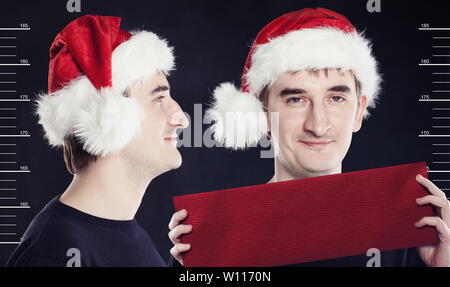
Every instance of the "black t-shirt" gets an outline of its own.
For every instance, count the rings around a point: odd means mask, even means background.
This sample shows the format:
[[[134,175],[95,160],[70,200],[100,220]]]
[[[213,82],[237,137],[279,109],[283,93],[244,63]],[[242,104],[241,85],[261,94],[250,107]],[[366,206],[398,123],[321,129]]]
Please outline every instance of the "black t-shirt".
[[[9,258],[5,266],[128,266],[168,266],[161,257],[148,233],[137,223],[136,219],[123,221],[100,218],[87,214],[60,202],[60,194],[47,204],[32,221],[30,225],[24,234],[21,242]]]

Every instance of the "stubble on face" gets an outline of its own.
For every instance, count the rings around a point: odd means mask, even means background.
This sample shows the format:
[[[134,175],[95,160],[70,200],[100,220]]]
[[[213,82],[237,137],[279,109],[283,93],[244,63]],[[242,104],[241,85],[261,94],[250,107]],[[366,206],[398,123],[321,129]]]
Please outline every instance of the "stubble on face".
[[[130,89],[129,95],[136,99],[145,116],[141,123],[141,131],[127,146],[124,151],[124,155],[131,169],[144,176],[155,177],[169,170],[177,168],[181,165],[181,156],[176,146],[176,127],[169,125],[169,119],[171,112],[167,110],[173,105],[173,101],[170,97],[168,81],[163,73],[159,73],[145,80],[136,82]]]
[[[343,72],[333,69],[314,72],[302,71],[294,73],[287,73],[279,78],[271,87],[268,94],[267,109],[268,113],[273,112],[279,112],[279,124],[278,131],[272,132],[272,141],[278,141],[275,162],[276,169],[282,170],[291,178],[299,178],[329,174],[340,173],[342,161],[346,154],[350,145],[355,123],[358,108],[357,83],[351,71]]]

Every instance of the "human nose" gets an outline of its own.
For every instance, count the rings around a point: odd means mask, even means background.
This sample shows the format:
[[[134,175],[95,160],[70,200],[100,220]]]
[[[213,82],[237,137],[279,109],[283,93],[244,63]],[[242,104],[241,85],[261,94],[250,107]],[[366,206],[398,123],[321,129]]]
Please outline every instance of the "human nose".
[[[304,129],[312,133],[316,136],[318,137],[322,136],[326,134],[330,126],[329,125],[329,119],[326,110],[322,105],[318,104],[314,105],[312,105],[311,108],[308,113],[306,119],[304,123]]]
[[[183,129],[188,127],[189,126],[189,122],[187,118],[182,110],[176,101],[172,99],[171,107],[169,111],[169,125],[178,127]]]

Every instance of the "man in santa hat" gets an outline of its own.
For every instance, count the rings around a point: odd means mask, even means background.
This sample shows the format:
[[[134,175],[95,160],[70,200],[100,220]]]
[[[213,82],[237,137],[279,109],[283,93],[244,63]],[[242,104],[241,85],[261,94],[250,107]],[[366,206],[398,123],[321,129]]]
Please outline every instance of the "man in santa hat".
[[[48,94],[41,94],[37,101],[37,114],[50,146],[63,147],[66,165],[70,173],[74,175],[71,183],[65,191],[51,200],[32,221],[20,243],[7,262],[8,266],[166,266],[149,235],[136,221],[135,216],[148,185],[157,176],[181,165],[182,159],[177,147],[177,129],[187,127],[189,121],[170,94],[170,87],[166,77],[174,67],[173,49],[153,32],[141,31],[132,34],[120,28],[121,18],[86,15],[71,22],[56,37],[50,49]]]
[[[283,15],[270,23],[260,31],[250,50],[245,66],[241,92],[229,83],[221,84],[214,92],[214,105],[206,114],[214,123],[215,139],[228,148],[242,149],[256,144],[262,136],[268,135],[275,149],[274,174],[270,182],[275,182],[341,173],[343,160],[350,146],[352,135],[360,130],[363,119],[370,116],[368,109],[376,107],[381,80],[369,40],[357,32],[351,23],[341,14],[322,8],[304,9]],[[436,230],[439,240],[437,245],[381,252],[381,266],[409,266],[413,265],[450,266],[450,205],[444,193],[427,179],[417,176],[417,182],[425,187],[431,194],[417,200],[418,205],[431,204],[439,210],[438,216],[423,218],[416,223],[416,227],[432,226]],[[170,253],[182,264],[182,253],[190,250],[190,243],[180,243],[180,237],[192,231],[192,225],[179,224],[188,216],[188,211],[182,210],[174,214],[169,225],[169,237],[174,245]],[[299,266],[365,266],[370,258],[363,255],[306,263]]]

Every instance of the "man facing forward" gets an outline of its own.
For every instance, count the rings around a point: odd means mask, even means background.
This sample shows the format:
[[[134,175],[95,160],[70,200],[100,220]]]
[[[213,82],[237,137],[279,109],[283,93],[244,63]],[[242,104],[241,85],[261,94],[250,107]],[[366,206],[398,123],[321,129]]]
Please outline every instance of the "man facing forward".
[[[267,134],[271,139],[275,151],[274,174],[269,182],[274,182],[341,173],[343,160],[351,144],[352,135],[360,130],[363,119],[369,116],[368,108],[375,107],[381,79],[377,71],[377,63],[372,54],[370,42],[357,32],[351,23],[344,16],[326,9],[318,8],[301,10],[286,14],[269,23],[258,35],[251,49],[244,68],[242,91],[237,91],[232,84],[224,83],[214,91],[215,102],[208,114],[214,121],[215,138],[229,148],[244,148],[258,142],[261,137]],[[381,252],[381,266],[410,266],[426,264],[430,266],[450,266],[450,208],[444,192],[440,190],[429,180],[418,176],[417,181],[428,189],[431,194],[416,201],[418,205],[431,204],[439,209],[439,216],[423,218],[416,223],[416,227],[434,226],[439,239],[438,245]],[[169,237],[174,245],[170,253],[182,264],[182,254],[190,249],[189,243],[180,243],[180,237],[192,231],[192,226],[180,224],[187,216],[188,211],[182,210],[174,214],[169,224]],[[301,264],[298,266],[366,266],[368,259],[365,255],[360,255]],[[246,117],[250,121],[237,124],[224,123],[228,113],[236,111],[256,114],[263,112],[267,114],[267,121],[255,127],[256,117]],[[278,123],[271,124],[274,119],[271,114],[278,114]],[[226,129],[231,126],[237,129]]]

